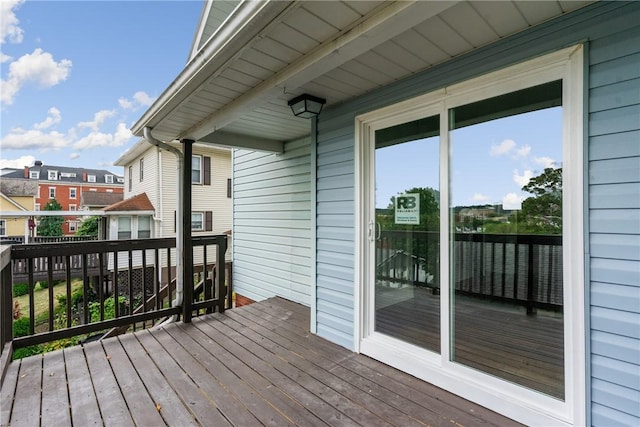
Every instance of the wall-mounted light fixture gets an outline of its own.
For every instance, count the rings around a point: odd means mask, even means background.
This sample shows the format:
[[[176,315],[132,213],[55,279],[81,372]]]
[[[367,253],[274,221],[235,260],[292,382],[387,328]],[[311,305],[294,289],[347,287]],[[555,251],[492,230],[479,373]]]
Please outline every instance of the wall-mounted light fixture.
[[[303,94],[288,101],[288,104],[295,116],[303,118],[311,118],[319,115],[326,100],[324,99],[307,94]]]

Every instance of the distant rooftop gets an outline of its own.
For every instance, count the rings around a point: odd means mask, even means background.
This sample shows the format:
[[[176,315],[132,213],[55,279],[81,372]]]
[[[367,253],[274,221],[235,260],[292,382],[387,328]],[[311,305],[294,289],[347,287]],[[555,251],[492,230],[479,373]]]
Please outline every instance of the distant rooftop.
[[[123,200],[125,194],[121,193],[114,193],[91,191],[83,191],[81,194],[81,205],[88,207],[101,208],[109,206],[114,204]]]
[[[33,166],[26,166],[22,169],[10,168],[3,169],[1,173],[2,179],[9,178],[16,178],[43,181],[75,182],[80,183],[86,182],[99,184],[124,185],[124,177],[113,173],[107,170],[93,169],[74,167],[47,165],[37,160]]]

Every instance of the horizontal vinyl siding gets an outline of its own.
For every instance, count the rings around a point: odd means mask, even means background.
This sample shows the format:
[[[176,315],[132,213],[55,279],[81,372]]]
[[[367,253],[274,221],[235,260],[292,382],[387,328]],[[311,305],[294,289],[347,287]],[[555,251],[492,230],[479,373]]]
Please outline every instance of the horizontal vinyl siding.
[[[310,145],[308,139],[286,143],[285,153],[281,155],[243,150],[235,150],[233,155],[234,161],[233,187],[234,195],[233,205],[234,225],[233,235],[234,247],[233,279],[235,292],[254,300],[260,300],[276,295],[310,306],[311,282],[311,194]]]
[[[640,26],[629,29],[612,27],[612,34],[593,40],[590,47],[589,114],[589,192],[590,243],[591,361],[592,425],[640,425]],[[640,11],[637,6],[633,12],[636,22],[640,22]]]
[[[590,296],[590,352],[586,358],[593,376],[587,380],[591,399],[586,409],[594,425],[638,425],[640,421],[639,388],[640,308],[638,290],[640,286],[640,127],[640,29],[640,3],[607,3],[603,1],[503,40],[370,93],[350,102],[324,109],[319,121],[317,168],[317,334],[353,349],[354,319],[354,263],[355,230],[354,121],[356,116],[491,71],[580,42],[589,41],[588,113],[585,118],[589,146],[584,150],[588,160],[588,246],[591,258],[588,264],[590,283],[584,284]],[[622,370],[628,378],[621,378]]]

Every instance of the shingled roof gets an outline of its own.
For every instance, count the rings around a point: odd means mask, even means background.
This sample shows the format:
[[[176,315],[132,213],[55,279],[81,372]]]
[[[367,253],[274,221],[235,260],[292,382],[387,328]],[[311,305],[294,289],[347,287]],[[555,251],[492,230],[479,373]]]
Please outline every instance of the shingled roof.
[[[121,201],[111,205],[104,208],[104,212],[136,211],[154,211],[155,209],[145,192],[132,197]]]
[[[95,192],[97,191],[83,191],[81,195],[81,205],[83,206],[101,208],[109,206],[124,200],[124,193]]]

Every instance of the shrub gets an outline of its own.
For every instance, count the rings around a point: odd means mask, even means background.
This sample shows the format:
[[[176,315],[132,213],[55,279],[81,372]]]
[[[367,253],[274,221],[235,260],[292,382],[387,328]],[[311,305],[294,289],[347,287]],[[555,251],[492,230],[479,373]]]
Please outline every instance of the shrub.
[[[28,317],[21,317],[13,321],[13,335],[15,338],[29,335],[30,321]]]
[[[29,291],[29,287],[28,283],[17,283],[13,285],[13,293],[15,297],[24,296],[22,295],[27,295]]]
[[[47,281],[40,281],[38,283],[41,289],[47,289],[49,285]],[[54,280],[53,283],[54,288],[57,285],[62,283],[66,283],[66,281],[64,280]]]

